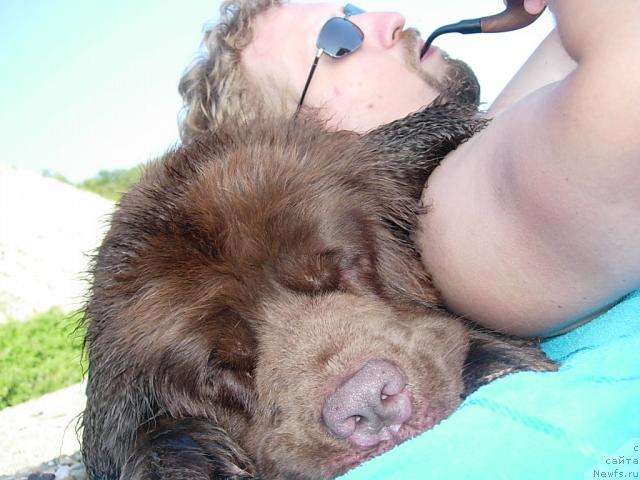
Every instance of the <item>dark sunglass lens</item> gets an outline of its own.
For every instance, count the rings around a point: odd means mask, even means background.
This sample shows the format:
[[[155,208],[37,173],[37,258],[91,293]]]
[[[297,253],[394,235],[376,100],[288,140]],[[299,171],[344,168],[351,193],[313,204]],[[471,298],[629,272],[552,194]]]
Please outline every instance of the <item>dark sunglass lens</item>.
[[[363,32],[354,24],[348,20],[338,17],[334,17],[327,21],[320,32],[317,43],[317,47],[322,49],[327,54],[333,57],[340,57],[352,52],[359,47],[362,43],[364,36]]]

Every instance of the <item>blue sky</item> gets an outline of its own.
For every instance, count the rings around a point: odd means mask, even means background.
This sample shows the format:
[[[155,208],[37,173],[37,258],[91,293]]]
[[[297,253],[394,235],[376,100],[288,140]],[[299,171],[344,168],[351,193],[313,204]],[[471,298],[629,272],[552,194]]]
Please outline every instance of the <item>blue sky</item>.
[[[58,172],[76,181],[95,175],[99,169],[127,168],[157,156],[177,140],[177,114],[182,104],[176,87],[182,72],[196,54],[204,23],[216,17],[220,2],[211,0],[166,1],[134,0],[0,0],[0,162],[40,172],[45,169]],[[489,102],[552,26],[548,16],[525,30],[509,34],[474,36],[451,35],[442,37],[438,44],[454,55],[467,59],[477,71],[484,89],[483,99]],[[405,14],[409,24],[421,28],[425,34],[443,24],[474,16],[492,14],[502,9],[502,0],[432,0],[420,3],[408,0],[361,0],[356,4],[368,10],[398,10]]]

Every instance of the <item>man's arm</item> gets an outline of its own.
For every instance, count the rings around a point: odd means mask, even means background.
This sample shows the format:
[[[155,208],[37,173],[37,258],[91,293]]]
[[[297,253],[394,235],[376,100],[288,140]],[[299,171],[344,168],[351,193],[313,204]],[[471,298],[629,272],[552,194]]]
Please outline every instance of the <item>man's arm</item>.
[[[640,133],[640,64],[636,61],[640,45],[636,19],[640,17],[640,2],[629,0],[603,2],[596,0],[560,0],[550,3],[556,15],[560,37],[567,52],[578,65],[565,79],[537,90],[498,114],[490,126],[453,154],[431,175],[423,201],[432,208],[423,218],[417,238],[426,265],[451,309],[490,327],[521,335],[551,334],[579,320],[589,317],[640,285]]]
[[[557,29],[554,29],[539,46],[494,101],[487,113],[490,117],[494,117],[534,91],[544,86],[562,80],[575,69],[576,63],[568,54],[563,47]]]

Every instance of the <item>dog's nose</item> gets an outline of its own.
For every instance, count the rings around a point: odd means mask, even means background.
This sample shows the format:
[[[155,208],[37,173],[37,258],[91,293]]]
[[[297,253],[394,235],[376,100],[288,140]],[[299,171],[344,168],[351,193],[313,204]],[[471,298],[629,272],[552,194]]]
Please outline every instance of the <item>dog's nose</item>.
[[[406,388],[407,380],[403,372],[390,361],[382,359],[372,359],[341,384],[325,401],[322,408],[322,419],[329,432],[336,437],[346,439],[353,445],[359,448],[368,448],[387,440],[392,440],[404,423],[410,418],[412,411],[410,395]]]

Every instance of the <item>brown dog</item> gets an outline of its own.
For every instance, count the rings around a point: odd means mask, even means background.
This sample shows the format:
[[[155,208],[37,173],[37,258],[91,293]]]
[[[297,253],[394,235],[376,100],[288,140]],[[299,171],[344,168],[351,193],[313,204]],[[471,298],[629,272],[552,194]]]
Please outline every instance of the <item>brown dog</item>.
[[[465,394],[496,377],[520,369],[551,370],[555,367],[533,346],[476,330],[439,308],[438,296],[409,240],[423,183],[442,157],[485,125],[469,109],[450,104],[438,104],[363,136],[346,132],[329,132],[312,120],[258,122],[241,127],[233,126],[174,150],[148,168],[141,183],[124,196],[95,262],[93,287],[86,314],[89,363],[88,403],[84,416],[83,456],[91,479],[331,478],[431,427],[454,411]]]

